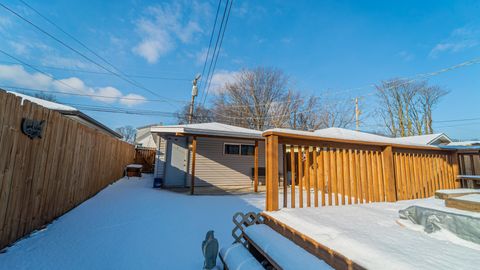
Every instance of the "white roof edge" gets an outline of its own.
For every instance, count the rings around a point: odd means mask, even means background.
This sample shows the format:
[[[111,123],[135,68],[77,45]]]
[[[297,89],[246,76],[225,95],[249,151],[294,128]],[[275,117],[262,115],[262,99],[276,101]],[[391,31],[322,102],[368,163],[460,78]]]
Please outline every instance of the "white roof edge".
[[[204,125],[198,124],[200,125],[193,124],[194,126],[183,125],[165,126],[155,126],[150,128],[151,133],[183,133],[188,134],[220,136],[239,138],[258,139],[263,139],[262,132],[255,130],[250,130],[245,128],[237,127],[213,122],[211,123],[205,123]],[[231,127],[232,130],[227,130],[226,127]],[[242,129],[240,130],[234,130],[236,129]]]
[[[357,140],[355,141],[370,142],[384,144],[400,145],[411,146],[415,146],[426,147],[434,149],[450,149],[452,148],[442,146],[430,145],[410,143],[395,141],[395,138],[391,138],[385,137],[385,141],[381,141],[360,139],[345,139],[339,138],[340,139],[348,141]],[[301,131],[289,129],[275,128],[273,129],[269,129],[264,131],[264,133],[269,132],[280,132],[295,135],[301,135],[318,138],[323,138],[327,140],[330,139],[337,139],[337,138],[331,137],[327,137],[318,135],[313,132],[305,131]]]

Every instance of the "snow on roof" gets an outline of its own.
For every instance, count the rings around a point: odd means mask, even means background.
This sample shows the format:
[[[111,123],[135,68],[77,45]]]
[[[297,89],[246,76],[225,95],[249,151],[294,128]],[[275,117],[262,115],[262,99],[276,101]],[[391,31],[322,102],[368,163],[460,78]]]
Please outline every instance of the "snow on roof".
[[[461,141],[459,142],[451,142],[447,145],[450,146],[475,146],[480,145],[480,141]]]
[[[180,125],[160,126],[155,126],[150,128],[151,132],[156,133],[180,133],[202,135],[222,136],[233,137],[263,139],[261,131],[229,125],[215,122],[209,122],[211,123],[189,124]]]
[[[442,138],[449,142],[451,142],[451,140],[443,133],[437,133],[435,134],[420,135],[394,138],[398,142],[409,142],[419,144],[423,144],[427,145],[432,143],[438,139]]]
[[[7,91],[7,92],[15,95],[22,98],[22,105],[24,100],[27,100],[33,103],[35,103],[46,108],[54,110],[69,111],[78,111],[76,108],[54,102],[49,101],[34,97],[19,93],[11,91]]]
[[[313,132],[315,134],[322,137],[333,138],[352,140],[356,140],[376,142],[392,143],[394,139],[384,136],[363,132],[357,131],[341,128],[332,127],[330,128],[320,129]]]
[[[423,144],[418,142],[414,140],[410,141],[408,139],[402,140],[397,140],[400,138],[393,138],[374,134],[341,128],[331,127],[333,128],[328,128],[317,130],[313,132],[307,131],[301,131],[289,129],[285,129],[277,128],[267,130],[264,132],[279,132],[297,135],[316,137],[329,138],[336,139],[353,140],[357,141],[370,142],[392,144],[406,145],[415,146],[431,146],[433,145]]]

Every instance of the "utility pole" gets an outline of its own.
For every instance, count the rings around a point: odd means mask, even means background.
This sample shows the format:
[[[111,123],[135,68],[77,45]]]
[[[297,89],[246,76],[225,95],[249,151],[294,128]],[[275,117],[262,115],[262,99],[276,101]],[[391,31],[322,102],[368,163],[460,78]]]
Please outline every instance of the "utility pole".
[[[359,100],[357,96],[355,99],[355,109],[356,125],[356,130],[359,131],[359,126],[360,122],[359,121],[359,117],[361,113],[361,111],[359,109],[358,100]]]
[[[193,84],[192,89],[192,93],[191,102],[189,110],[189,114],[188,119],[189,124],[191,124],[193,120],[193,116],[194,108],[195,98],[198,94],[198,90],[197,83],[201,76],[202,75],[197,75],[193,81],[192,84]]]

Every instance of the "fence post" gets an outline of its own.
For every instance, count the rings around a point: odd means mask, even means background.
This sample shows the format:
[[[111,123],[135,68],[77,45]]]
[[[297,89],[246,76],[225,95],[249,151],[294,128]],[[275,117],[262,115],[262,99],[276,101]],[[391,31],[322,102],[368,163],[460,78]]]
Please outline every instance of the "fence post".
[[[266,137],[266,201],[266,211],[275,211],[279,209],[278,204],[279,191],[278,174],[278,136],[271,135]]]
[[[459,181],[457,181],[457,177],[459,174],[459,163],[458,152],[456,151],[452,153],[452,162],[453,180],[456,188],[461,188],[461,182]]]
[[[395,177],[393,157],[393,153],[392,146],[387,146],[382,149],[383,158],[385,183],[386,199],[389,202],[393,202],[397,201],[395,185],[395,181],[396,181]]]

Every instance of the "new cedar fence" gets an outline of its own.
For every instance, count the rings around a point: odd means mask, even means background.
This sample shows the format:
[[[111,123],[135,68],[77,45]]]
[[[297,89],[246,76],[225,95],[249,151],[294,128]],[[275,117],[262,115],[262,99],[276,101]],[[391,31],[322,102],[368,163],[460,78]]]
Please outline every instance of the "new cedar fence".
[[[458,160],[457,152],[432,146],[415,146],[324,138],[273,131],[268,131],[263,134],[266,138],[266,163],[267,169],[266,188],[267,192],[266,211],[274,211],[279,209],[279,192],[278,161],[282,157],[284,175],[290,175],[289,181],[283,181],[283,207],[317,207],[321,205],[339,205],[404,200],[432,197],[437,189],[460,187],[456,179],[458,173]],[[279,143],[283,145],[283,153],[279,153],[278,148]]]
[[[125,165],[132,162],[135,154],[133,146],[110,136],[83,125],[56,112],[26,101],[21,104],[21,99],[12,94],[0,91],[0,249],[48,223],[78,205],[121,177]],[[42,138],[31,139],[21,132],[21,123],[23,118],[39,120],[45,120]]]

